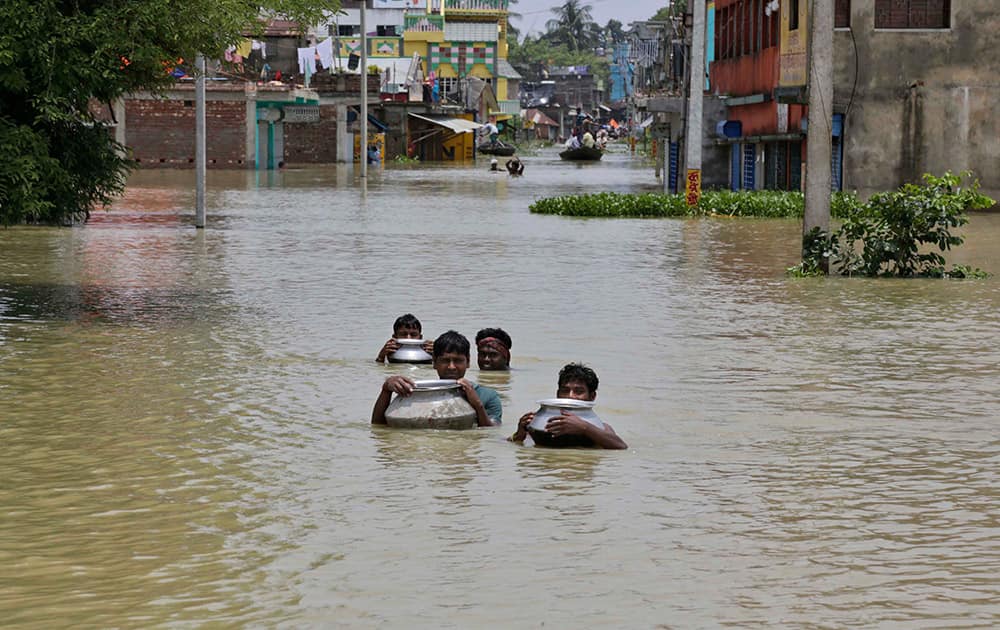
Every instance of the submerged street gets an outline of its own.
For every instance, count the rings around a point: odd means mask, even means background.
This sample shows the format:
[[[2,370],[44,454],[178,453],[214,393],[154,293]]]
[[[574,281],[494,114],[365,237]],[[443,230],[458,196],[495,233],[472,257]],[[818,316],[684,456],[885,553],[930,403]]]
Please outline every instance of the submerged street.
[[[563,194],[660,191],[650,166],[614,145],[601,162],[568,164],[552,148],[524,157],[524,177],[488,172],[488,159],[465,165],[384,165],[361,182],[350,164],[269,172],[209,171],[208,229],[195,231],[193,171],[135,172],[125,197],[82,227],[0,229],[0,620],[21,628],[195,626],[443,628],[577,626],[600,628],[806,626],[989,627],[1000,622],[997,464],[1000,459],[1000,280],[792,279],[783,270],[799,261],[801,223],[782,220],[588,220],[530,214],[534,199]],[[463,432],[402,431],[370,426],[370,412],[383,378],[398,373],[433,379],[430,367],[378,366],[373,359],[402,313],[415,313],[430,339],[451,328],[471,338],[483,327],[501,326],[513,337],[511,373],[467,373],[502,395],[504,426]],[[546,450],[507,443],[518,417],[555,393],[557,370],[570,361],[586,362],[601,378],[595,409],[630,446],[626,451]],[[968,241],[947,259],[999,274],[1000,214],[975,214],[963,231]]]

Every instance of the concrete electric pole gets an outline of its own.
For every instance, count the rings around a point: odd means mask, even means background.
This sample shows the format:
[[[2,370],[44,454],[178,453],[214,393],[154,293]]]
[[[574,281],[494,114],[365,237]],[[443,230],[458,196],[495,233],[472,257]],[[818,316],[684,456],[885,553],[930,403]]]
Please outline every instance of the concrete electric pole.
[[[832,171],[831,167],[833,100],[833,44],[834,22],[833,0],[813,0],[811,4],[811,33],[809,49],[807,151],[806,159],[805,204],[803,227],[803,237],[817,227],[825,232],[829,232]]]
[[[706,13],[705,0],[693,0],[692,15],[692,36],[690,58],[690,78],[688,104],[688,118],[685,133],[685,158],[687,173],[685,184],[685,194],[688,205],[696,205],[700,198],[701,190],[703,107],[705,52],[705,35]]]
[[[366,8],[367,0],[361,2],[360,17],[361,41],[361,58],[360,62],[361,82],[361,94],[360,117],[361,130],[360,149],[360,178],[367,178],[368,140],[368,100],[367,77],[367,44],[366,21]]]
[[[206,173],[206,69],[205,57],[201,54],[197,54],[195,62],[196,69],[195,110],[196,134],[195,142],[196,198],[196,217],[195,224],[196,228],[204,228],[206,222],[205,199]]]

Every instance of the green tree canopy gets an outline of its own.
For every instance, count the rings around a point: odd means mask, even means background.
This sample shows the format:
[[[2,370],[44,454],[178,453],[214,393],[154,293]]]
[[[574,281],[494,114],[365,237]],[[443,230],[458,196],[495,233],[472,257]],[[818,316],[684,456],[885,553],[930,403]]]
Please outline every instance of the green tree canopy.
[[[581,4],[580,0],[567,0],[564,4],[551,10],[557,16],[546,23],[547,33],[543,36],[555,44],[565,46],[572,51],[582,51],[594,47],[597,42],[599,28],[592,18],[591,11],[591,5]]]
[[[1,223],[36,222],[57,223],[88,215],[91,207],[108,204],[122,189],[131,164],[105,127],[98,123],[90,109],[94,101],[107,103],[129,92],[163,89],[172,81],[164,66],[179,59],[192,60],[199,50],[209,57],[220,56],[226,47],[237,42],[247,33],[259,32],[267,18],[279,15],[307,24],[320,22],[326,12],[339,10],[340,0],[184,0],[4,0],[0,5],[0,125],[0,209]]]

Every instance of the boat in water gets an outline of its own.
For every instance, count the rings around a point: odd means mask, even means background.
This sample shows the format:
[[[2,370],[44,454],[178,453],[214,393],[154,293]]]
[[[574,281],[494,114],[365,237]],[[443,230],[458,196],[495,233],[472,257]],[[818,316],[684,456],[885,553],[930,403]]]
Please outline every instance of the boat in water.
[[[515,146],[500,142],[496,144],[485,144],[477,146],[477,152],[484,155],[505,156],[511,156],[515,154],[516,150]]]
[[[558,154],[562,160],[580,161],[599,161],[603,155],[603,151],[596,147],[579,147],[566,149]]]

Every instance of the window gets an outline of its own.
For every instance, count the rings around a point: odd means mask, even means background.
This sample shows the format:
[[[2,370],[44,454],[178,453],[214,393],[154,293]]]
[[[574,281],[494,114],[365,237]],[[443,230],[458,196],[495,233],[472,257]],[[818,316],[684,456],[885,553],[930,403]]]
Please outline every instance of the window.
[[[792,31],[799,29],[799,0],[789,0],[789,30]]]
[[[850,23],[851,4],[850,0],[835,0],[835,28],[850,28]]]
[[[396,25],[378,25],[376,30],[377,36],[382,37],[393,37],[397,36]]]
[[[937,29],[950,27],[950,0],[875,0],[875,29]]]
[[[360,25],[346,25],[342,24],[337,27],[337,35],[344,37],[349,37],[356,36],[360,35]]]
[[[439,90],[443,99],[446,94],[449,94],[458,90],[458,78],[450,77],[447,78],[443,77],[438,77]]]

